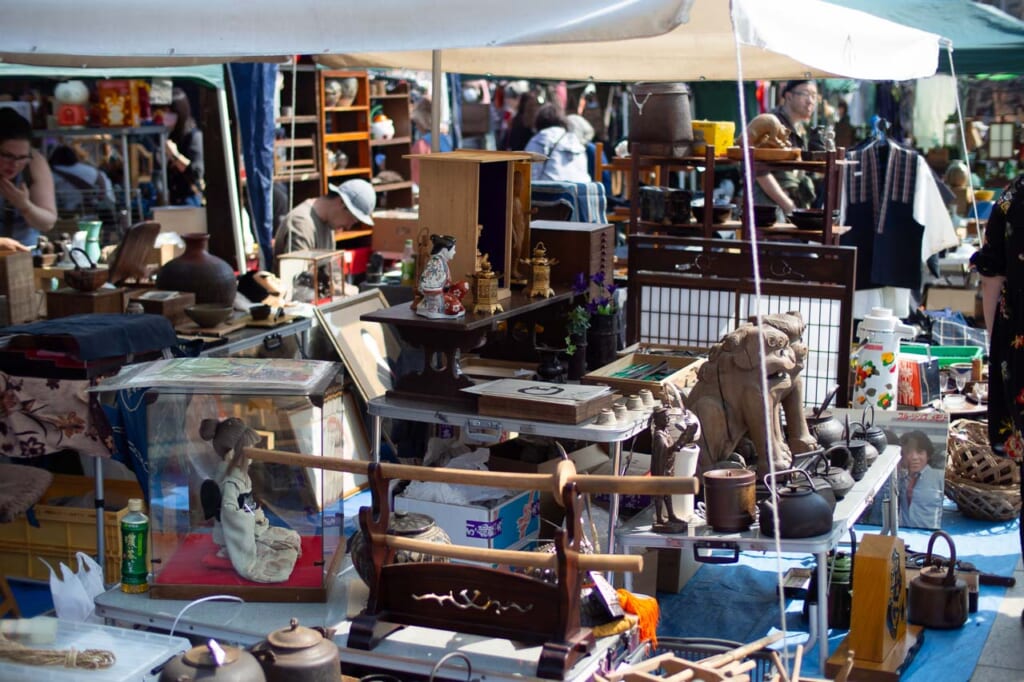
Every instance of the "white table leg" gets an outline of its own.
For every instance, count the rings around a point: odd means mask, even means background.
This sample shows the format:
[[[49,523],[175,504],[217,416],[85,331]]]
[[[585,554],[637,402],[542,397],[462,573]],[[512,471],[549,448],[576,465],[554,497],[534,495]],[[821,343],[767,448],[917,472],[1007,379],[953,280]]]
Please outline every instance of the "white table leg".
[[[380,444],[382,433],[382,417],[378,415],[373,415],[371,423],[371,443],[373,462],[378,464],[380,461]]]
[[[818,618],[817,626],[818,632],[819,666],[823,676],[829,654],[828,627],[828,560],[826,551],[816,554],[817,566],[817,604]]]

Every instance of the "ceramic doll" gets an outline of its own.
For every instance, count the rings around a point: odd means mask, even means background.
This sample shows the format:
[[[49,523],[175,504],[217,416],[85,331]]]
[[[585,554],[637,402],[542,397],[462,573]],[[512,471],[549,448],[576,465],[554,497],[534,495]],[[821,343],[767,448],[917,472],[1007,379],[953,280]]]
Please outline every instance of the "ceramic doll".
[[[465,309],[462,299],[469,287],[465,281],[451,282],[449,263],[455,254],[455,238],[447,235],[431,235],[432,250],[420,274],[418,282],[418,291],[421,297],[414,309],[418,315],[434,319],[451,319],[465,316]]]

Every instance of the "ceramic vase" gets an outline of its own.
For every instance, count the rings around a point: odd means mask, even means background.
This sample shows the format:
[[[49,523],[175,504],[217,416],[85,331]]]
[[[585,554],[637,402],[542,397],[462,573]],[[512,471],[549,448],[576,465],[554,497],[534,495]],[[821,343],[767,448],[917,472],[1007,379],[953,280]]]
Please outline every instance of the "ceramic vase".
[[[229,305],[233,304],[237,287],[237,281],[233,269],[222,259],[209,253],[207,249],[209,235],[204,233],[184,234],[185,251],[181,256],[166,263],[159,272],[156,283],[157,289],[196,293],[196,303],[214,303]]]
[[[617,340],[618,336],[617,315],[592,315],[587,336],[587,366],[592,369],[597,369],[616,360]]]
[[[587,350],[588,346],[586,336],[581,334],[572,334],[570,340],[576,349],[574,353],[568,357],[568,363],[567,376],[569,380],[579,380],[587,371]]]
[[[408,512],[393,512],[389,518],[388,534],[439,544],[452,544],[450,537],[441,527],[437,526],[433,518],[424,514]],[[349,549],[352,563],[361,579],[369,586],[373,574],[373,562],[370,547],[359,529],[351,538]],[[435,562],[448,562],[448,558],[422,554],[408,550],[397,550],[394,557],[394,563]]]
[[[89,258],[94,264],[99,262],[101,255],[100,235],[103,223],[101,221],[83,220],[78,223],[79,230],[86,232],[84,251]]]

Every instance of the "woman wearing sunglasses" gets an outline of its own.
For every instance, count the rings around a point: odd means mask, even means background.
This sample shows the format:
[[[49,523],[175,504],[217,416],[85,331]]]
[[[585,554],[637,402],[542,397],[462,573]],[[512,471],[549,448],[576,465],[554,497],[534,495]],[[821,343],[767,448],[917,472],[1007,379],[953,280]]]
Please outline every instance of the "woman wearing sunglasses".
[[[29,122],[12,108],[0,108],[0,250],[26,250],[36,247],[40,232],[50,231],[57,219],[54,184],[52,173],[44,157],[31,147],[32,128]]]

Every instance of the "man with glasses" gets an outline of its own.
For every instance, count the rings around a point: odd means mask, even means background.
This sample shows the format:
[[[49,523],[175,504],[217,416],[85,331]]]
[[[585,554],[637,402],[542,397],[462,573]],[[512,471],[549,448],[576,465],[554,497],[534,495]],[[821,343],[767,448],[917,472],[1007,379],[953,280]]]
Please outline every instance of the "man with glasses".
[[[810,141],[807,125],[813,117],[819,98],[817,86],[813,80],[787,81],[782,89],[782,103],[771,112],[790,132],[790,146],[805,150],[824,150],[820,140]],[[756,176],[755,203],[775,203],[785,216],[791,215],[796,208],[810,208],[815,200],[816,194],[814,183],[805,173],[798,171],[759,171]]]
[[[32,130],[30,123],[11,107],[0,108],[0,250],[22,250],[19,245],[29,248],[36,246],[40,232],[51,230],[57,219],[54,183],[53,177],[46,159],[31,147]]]

